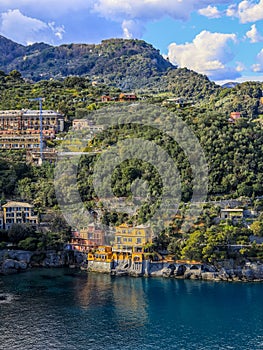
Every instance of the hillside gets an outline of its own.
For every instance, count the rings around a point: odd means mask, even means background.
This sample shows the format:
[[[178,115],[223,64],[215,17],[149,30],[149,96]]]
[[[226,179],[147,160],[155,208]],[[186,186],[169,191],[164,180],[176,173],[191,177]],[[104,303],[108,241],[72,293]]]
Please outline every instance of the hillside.
[[[170,69],[177,68],[168,61],[151,45],[141,40],[132,40],[116,39],[104,40],[99,45],[91,44],[73,44],[57,46],[52,46],[42,43],[35,44],[28,46],[23,46],[13,42],[3,37],[0,37],[0,69],[7,73],[12,70],[16,70],[20,71],[23,77],[37,81],[42,79],[57,78],[62,78],[70,75],[87,76],[93,80],[116,86],[122,89],[131,89],[144,87],[150,85],[162,75]]]

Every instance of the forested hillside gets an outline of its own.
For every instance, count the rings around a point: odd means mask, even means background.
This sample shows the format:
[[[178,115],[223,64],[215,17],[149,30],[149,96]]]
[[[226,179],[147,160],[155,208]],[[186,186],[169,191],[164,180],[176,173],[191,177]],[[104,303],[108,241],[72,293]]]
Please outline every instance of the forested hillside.
[[[262,181],[263,167],[263,138],[262,127],[263,105],[259,102],[262,95],[262,83],[250,82],[239,84],[233,88],[222,88],[211,82],[205,77],[187,69],[175,69],[162,76],[158,87],[137,93],[140,102],[171,113],[171,118],[159,120],[164,125],[172,123],[173,118],[182,118],[195,133],[205,153],[209,169],[209,197],[213,199],[245,196],[254,197],[263,195]],[[88,77],[68,77],[63,80],[42,80],[33,84],[23,79],[20,72],[14,70],[8,74],[0,72],[0,109],[38,109],[37,103],[28,100],[35,97],[45,97],[42,108],[58,110],[65,114],[67,129],[70,128],[73,118],[96,118],[95,110],[101,110],[107,105],[114,106],[122,104],[114,101],[107,103],[101,102],[101,95],[107,94],[116,98],[122,90],[104,83],[93,84]],[[37,172],[32,165],[24,165],[23,154],[17,155],[2,151],[1,156],[1,175],[0,190],[3,198],[20,198],[33,202],[39,210],[57,205],[52,180],[53,166],[49,165]],[[128,163],[122,165],[113,178],[113,185],[118,196],[129,195],[129,183],[135,175],[150,181],[152,196],[158,198],[161,192],[160,183],[153,169],[148,168],[144,163]],[[192,195],[191,172],[189,164],[183,153],[176,144],[167,141],[164,136],[154,134],[148,129],[143,137],[150,140],[154,140],[168,151],[172,158],[177,161],[182,181],[182,199],[187,202]],[[102,134],[100,138],[94,140],[89,148],[102,149],[117,141],[119,132],[124,138],[137,135],[125,126],[120,130],[112,133]],[[85,205],[89,208],[97,205],[95,193],[89,185],[90,181],[89,176],[80,176],[79,184]],[[82,168],[79,173],[91,174],[96,157],[93,156],[82,160]],[[180,107],[174,103],[165,104],[170,97],[179,98],[192,102]],[[242,117],[234,123],[229,121],[231,111],[239,111]],[[145,206],[139,216],[141,221],[150,214],[152,208]],[[118,223],[122,219],[115,215],[113,221]],[[56,146],[56,142],[48,142],[50,147]]]
[[[6,72],[13,70],[19,70],[24,78],[28,78],[35,81],[52,78],[64,78],[70,75],[86,76],[93,80],[106,83],[124,89],[129,89],[140,88],[155,85],[159,78],[170,69],[176,68],[168,61],[161,56],[159,52],[151,45],[141,40],[133,40],[115,39],[105,40],[100,44],[75,44],[63,45],[56,47],[41,43],[32,45],[26,47],[15,43],[3,37],[0,37],[0,69]]]

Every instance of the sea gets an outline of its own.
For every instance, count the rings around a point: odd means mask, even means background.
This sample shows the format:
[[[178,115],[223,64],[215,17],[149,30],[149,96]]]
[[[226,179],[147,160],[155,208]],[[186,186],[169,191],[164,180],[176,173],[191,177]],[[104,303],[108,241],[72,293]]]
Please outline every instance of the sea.
[[[156,278],[147,278],[119,277],[70,269],[35,269],[20,274],[0,277],[0,349],[15,350],[48,350],[52,349],[79,350],[118,350],[177,349],[186,350],[239,349],[250,350],[263,349],[263,283],[247,283],[209,282]]]

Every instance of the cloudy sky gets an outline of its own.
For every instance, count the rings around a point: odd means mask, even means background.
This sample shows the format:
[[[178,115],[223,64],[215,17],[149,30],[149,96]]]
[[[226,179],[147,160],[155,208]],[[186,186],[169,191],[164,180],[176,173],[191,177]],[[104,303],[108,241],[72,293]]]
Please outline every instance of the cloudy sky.
[[[221,0],[215,1],[197,0],[39,0],[0,0],[0,34],[16,42],[26,45],[36,42],[44,42],[56,45],[67,43],[98,43],[103,39],[116,37],[133,38],[141,38],[152,44],[161,51],[163,55],[168,55],[171,62],[181,67],[187,67],[201,73],[208,75],[210,79],[219,82],[228,81],[263,80],[263,0]]]

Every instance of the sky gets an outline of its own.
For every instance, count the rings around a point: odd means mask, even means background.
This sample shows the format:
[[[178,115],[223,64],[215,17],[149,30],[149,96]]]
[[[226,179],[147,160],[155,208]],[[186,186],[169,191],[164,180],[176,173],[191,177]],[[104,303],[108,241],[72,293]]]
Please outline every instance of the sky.
[[[263,0],[220,0],[216,1],[198,0],[39,0],[0,0],[0,34],[16,42],[27,45],[37,42],[44,42],[54,45],[60,45],[66,43],[99,43],[102,39],[115,38],[133,38],[142,39],[153,45],[157,49],[174,64],[180,67],[186,67],[202,74],[206,74],[210,79],[219,83],[230,81],[263,80]]]

